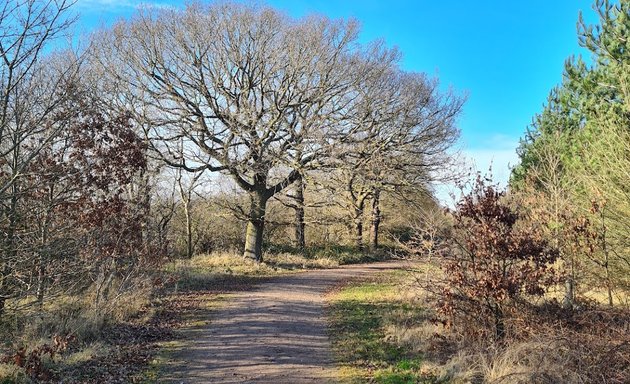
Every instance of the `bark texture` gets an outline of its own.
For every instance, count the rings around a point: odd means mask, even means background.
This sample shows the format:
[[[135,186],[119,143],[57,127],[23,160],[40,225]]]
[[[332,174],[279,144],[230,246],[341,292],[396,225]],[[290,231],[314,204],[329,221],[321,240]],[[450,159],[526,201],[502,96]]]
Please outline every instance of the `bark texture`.
[[[263,261],[262,249],[266,206],[268,199],[264,191],[258,191],[250,194],[250,208],[249,217],[246,230],[246,235],[244,253],[244,257],[250,258],[259,262]]]
[[[379,245],[379,229],[381,221],[380,200],[380,190],[377,189],[373,191],[372,200],[371,224],[370,235],[370,242],[369,247],[371,251],[376,251]]]
[[[294,198],[295,202],[295,245],[300,251],[304,251],[306,246],[305,233],[305,221],[304,198],[304,183],[301,175],[295,182],[295,194]]]

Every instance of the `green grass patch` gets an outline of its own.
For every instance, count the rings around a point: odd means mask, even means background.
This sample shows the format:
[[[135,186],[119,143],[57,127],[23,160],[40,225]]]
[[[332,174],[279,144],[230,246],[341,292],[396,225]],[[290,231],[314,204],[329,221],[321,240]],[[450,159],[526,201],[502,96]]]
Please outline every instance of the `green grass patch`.
[[[181,341],[177,340],[172,340],[159,343],[158,346],[159,348],[157,353],[153,357],[144,370],[137,376],[137,382],[143,384],[156,384],[160,383],[163,375],[168,366],[173,363],[173,356],[178,349],[185,348],[185,344]]]
[[[406,275],[399,273],[390,273],[375,277],[372,281],[355,282],[330,295],[328,312],[331,338],[337,361],[342,367],[343,382],[352,383],[373,382],[387,384],[420,383],[438,383],[438,379],[428,373],[422,371],[423,356],[400,344],[389,340],[385,330],[399,321],[425,321],[425,314],[422,308],[410,304],[401,294],[400,282]]]

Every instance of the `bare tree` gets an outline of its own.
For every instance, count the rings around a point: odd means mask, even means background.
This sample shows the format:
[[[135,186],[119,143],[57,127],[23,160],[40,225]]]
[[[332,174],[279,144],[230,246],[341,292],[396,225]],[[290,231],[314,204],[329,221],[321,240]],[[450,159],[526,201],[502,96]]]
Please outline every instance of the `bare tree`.
[[[454,123],[464,102],[450,92],[439,93],[437,80],[430,80],[423,74],[403,72],[394,67],[386,66],[372,77],[363,79],[359,100],[354,106],[352,117],[349,121],[348,134],[340,148],[337,170],[345,189],[345,206],[351,215],[354,225],[356,246],[363,249],[363,230],[365,205],[371,198],[370,248],[374,250],[378,247],[379,226],[381,222],[380,201],[382,193],[402,190],[412,187],[427,190],[430,183],[439,177],[438,171],[445,168],[451,162],[448,150],[459,136]]]
[[[65,31],[74,19],[67,17],[68,8],[74,3],[68,0],[48,1],[26,0],[8,0],[0,10],[0,156],[2,160],[2,179],[0,179],[0,194],[4,194],[21,175],[22,171],[37,154],[55,137],[56,131],[50,130],[48,125],[43,123],[56,111],[56,107],[65,100],[64,93],[68,90],[62,85],[77,73],[77,65],[67,61],[61,65],[42,64],[42,52],[49,42]]]
[[[185,221],[186,239],[186,255],[189,259],[193,257],[195,245],[193,239],[194,224],[193,221],[193,201],[195,193],[195,189],[199,187],[201,183],[201,179],[203,172],[193,173],[190,178],[185,178],[184,171],[180,168],[176,168],[176,181],[178,189]]]
[[[261,261],[263,234],[267,201],[295,181],[306,168],[317,165],[323,153],[330,148],[332,132],[339,129],[355,94],[353,86],[378,61],[391,61],[392,53],[384,49],[373,50],[379,55],[370,55],[356,43],[358,28],[354,21],[333,21],[317,15],[295,21],[272,9],[232,3],[193,5],[183,10],[153,10],[142,12],[131,21],[120,23],[96,37],[95,57],[126,90],[123,103],[134,106],[137,122],[143,126],[154,150],[169,165],[193,172],[205,170],[221,172],[230,176],[239,187],[248,193],[250,202],[244,255]],[[177,155],[176,146],[183,139],[184,156]]]
[[[609,303],[613,303],[613,288],[618,288],[618,301],[627,301],[627,293],[630,289],[630,230],[630,156],[630,133],[627,128],[630,114],[618,116],[602,116],[596,121],[602,132],[593,138],[581,154],[582,161],[578,163],[576,179],[584,186],[579,192],[583,201],[590,198],[590,205],[585,205],[593,223],[597,223],[598,255],[590,255],[589,259],[603,271],[595,274],[603,282],[608,292]],[[627,111],[630,111],[630,104],[626,98]]]
[[[0,267],[0,313],[2,313],[6,301],[18,287],[26,284],[13,274],[18,256],[19,206],[24,191],[20,183],[28,166],[56,137],[63,128],[63,124],[53,124],[60,107],[67,99],[69,90],[66,84],[78,73],[77,58],[73,55],[62,55],[44,60],[43,52],[49,43],[65,31],[72,21],[68,16],[68,9],[74,2],[69,0],[7,0],[0,6],[0,223],[2,230],[0,239],[2,256]]]

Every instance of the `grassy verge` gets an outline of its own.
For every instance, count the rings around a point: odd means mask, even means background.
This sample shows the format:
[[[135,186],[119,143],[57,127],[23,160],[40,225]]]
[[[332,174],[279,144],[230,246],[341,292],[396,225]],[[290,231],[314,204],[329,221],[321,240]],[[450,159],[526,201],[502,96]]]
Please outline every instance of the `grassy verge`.
[[[330,293],[328,312],[331,338],[336,357],[342,368],[343,381],[349,383],[362,383],[369,382],[393,384],[412,383],[435,383],[442,382],[432,373],[426,369],[425,354],[405,343],[401,331],[409,330],[412,324],[425,324],[428,320],[426,312],[414,302],[413,296],[405,292],[405,283],[409,275],[399,272],[377,276],[367,281],[353,282]]]

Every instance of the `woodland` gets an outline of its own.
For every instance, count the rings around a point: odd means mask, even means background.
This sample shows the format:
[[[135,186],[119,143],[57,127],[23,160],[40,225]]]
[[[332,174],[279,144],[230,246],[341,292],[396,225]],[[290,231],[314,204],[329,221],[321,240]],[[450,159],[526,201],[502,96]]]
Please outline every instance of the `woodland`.
[[[437,78],[401,69],[401,52],[380,41],[359,44],[359,22],[314,15],[296,19],[268,6],[232,2],[192,3],[182,9],[142,7],[131,18],[94,31],[78,44],[63,44],[77,16],[72,0],[6,0],[0,9],[0,382],[55,382],[93,364],[112,368],[96,379],[77,378],[76,382],[106,382],[113,377],[138,383],[150,357],[126,346],[130,340],[159,340],[177,320],[172,295],[193,288],[206,268],[220,266],[221,287],[244,284],[238,270],[243,264],[253,271],[330,266],[399,257],[413,258],[434,272],[418,275],[412,289],[436,329],[423,340],[444,369],[424,372],[421,380],[403,382],[626,383],[630,382],[630,34],[630,0],[594,2],[599,22],[591,26],[579,18],[577,36],[592,57],[568,57],[562,79],[524,134],[517,151],[520,159],[504,189],[493,182],[491,174],[470,172],[456,154],[458,118],[465,108],[465,98],[441,86]],[[475,370],[482,362],[522,368],[528,375],[496,380]],[[450,209],[436,199],[436,183],[453,183],[461,189]],[[105,340],[114,344],[96,363],[77,357]],[[134,371],[123,370],[124,361],[137,365]]]

